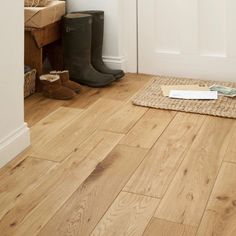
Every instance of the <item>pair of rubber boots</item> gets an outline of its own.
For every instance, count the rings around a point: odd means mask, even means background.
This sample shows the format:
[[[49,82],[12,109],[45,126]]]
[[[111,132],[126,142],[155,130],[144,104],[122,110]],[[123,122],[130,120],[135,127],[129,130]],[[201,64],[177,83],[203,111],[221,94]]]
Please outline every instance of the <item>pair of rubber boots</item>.
[[[80,92],[80,87],[78,83],[74,82],[69,79],[69,72],[67,71],[53,71],[48,74],[40,76],[40,80],[42,87],[42,92],[45,97],[55,99],[62,100],[66,100],[74,98],[76,94]]]
[[[104,63],[102,57],[103,40],[104,28],[104,11],[84,11],[82,12],[77,12],[68,14],[63,17],[63,37],[64,59],[64,64],[65,68],[69,70],[71,80],[79,83],[85,85],[92,87],[103,87],[112,83],[113,81],[121,79],[124,76],[124,72],[121,70],[112,70],[107,67]]]

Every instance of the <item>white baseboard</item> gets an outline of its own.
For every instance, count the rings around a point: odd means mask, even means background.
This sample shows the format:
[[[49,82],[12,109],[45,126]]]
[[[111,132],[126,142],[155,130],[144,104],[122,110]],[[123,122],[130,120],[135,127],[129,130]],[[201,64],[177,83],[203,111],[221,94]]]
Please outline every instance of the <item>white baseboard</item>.
[[[105,63],[109,68],[114,69],[121,69],[125,71],[126,73],[126,61],[124,57],[117,57],[107,56],[103,56],[103,59]]]
[[[23,124],[23,125],[16,130],[14,131],[2,141],[1,140],[0,147],[0,168],[16,157],[19,154],[30,145],[30,133],[26,123]]]

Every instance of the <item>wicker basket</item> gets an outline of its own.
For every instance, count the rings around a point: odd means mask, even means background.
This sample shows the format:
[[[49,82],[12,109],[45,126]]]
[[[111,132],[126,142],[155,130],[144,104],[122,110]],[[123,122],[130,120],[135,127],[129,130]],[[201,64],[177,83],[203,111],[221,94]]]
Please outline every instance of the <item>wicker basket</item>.
[[[24,79],[24,96],[25,98],[29,96],[35,92],[36,76],[36,71],[35,69],[30,71],[26,73],[25,72]]]
[[[49,0],[24,0],[24,6],[27,7],[42,7],[46,6]]]

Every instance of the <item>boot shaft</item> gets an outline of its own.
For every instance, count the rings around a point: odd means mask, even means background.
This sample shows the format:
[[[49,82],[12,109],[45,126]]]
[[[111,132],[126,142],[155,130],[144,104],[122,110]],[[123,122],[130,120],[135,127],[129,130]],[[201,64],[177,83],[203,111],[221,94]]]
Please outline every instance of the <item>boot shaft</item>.
[[[60,77],[61,83],[64,83],[69,81],[69,71],[67,70],[63,70],[65,71],[51,71],[50,74],[53,75],[58,75]]]
[[[48,74],[40,76],[40,83],[42,84],[43,90],[47,90],[56,89],[60,87],[61,85],[60,76],[58,75],[53,75]]]
[[[72,57],[77,55],[81,55],[81,57],[88,56],[91,52],[91,48],[92,26],[92,17],[89,15],[83,14],[79,14],[75,13],[77,14],[68,14],[63,17],[63,33],[62,37],[63,41],[63,45],[66,50],[64,50],[64,55]]]
[[[97,59],[101,60],[102,58],[103,45],[104,31],[104,11],[83,11],[78,13],[87,14],[88,14],[92,16],[92,37],[91,46],[92,60]]]

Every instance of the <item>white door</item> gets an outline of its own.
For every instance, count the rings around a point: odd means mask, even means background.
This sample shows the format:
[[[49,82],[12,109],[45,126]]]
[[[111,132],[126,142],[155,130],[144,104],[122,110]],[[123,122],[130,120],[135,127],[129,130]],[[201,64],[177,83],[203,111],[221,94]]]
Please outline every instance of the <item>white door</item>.
[[[139,47],[138,45],[139,55],[139,72],[141,73],[178,76],[207,79],[226,80],[236,81],[236,0],[138,0],[138,16],[139,20],[138,29]]]

